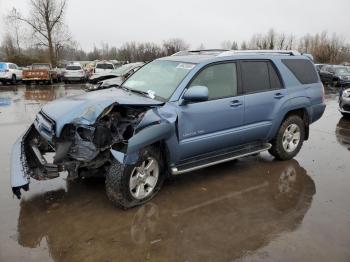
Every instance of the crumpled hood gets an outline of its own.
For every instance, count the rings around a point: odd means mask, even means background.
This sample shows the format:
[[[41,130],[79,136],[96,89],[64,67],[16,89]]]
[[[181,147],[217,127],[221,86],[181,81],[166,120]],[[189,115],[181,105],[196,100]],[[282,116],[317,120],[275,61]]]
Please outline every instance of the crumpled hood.
[[[125,91],[119,88],[112,88],[93,92],[89,92],[81,95],[70,96],[59,99],[45,105],[42,109],[43,113],[56,122],[56,136],[59,136],[62,129],[67,123],[93,124],[105,108],[115,103],[122,105],[151,106],[162,105],[163,102],[155,100],[130,92]]]

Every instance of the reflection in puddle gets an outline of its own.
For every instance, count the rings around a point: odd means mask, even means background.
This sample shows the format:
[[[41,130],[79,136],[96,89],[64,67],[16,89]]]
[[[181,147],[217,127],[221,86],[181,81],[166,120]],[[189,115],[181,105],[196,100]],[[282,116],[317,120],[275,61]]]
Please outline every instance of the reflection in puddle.
[[[59,261],[82,260],[89,256],[91,260],[107,260],[114,259],[122,261],[128,260],[187,261],[226,261],[241,257],[248,252],[254,251],[266,245],[279,235],[296,230],[310,207],[315,190],[315,184],[296,160],[277,162],[257,157],[249,157],[234,163],[228,163],[195,172],[172,179],[166,183],[159,195],[151,202],[140,207],[125,211],[113,208],[105,196],[103,180],[85,180],[81,182],[67,182],[67,190],[59,189],[22,199],[18,227],[18,243],[26,247],[37,247],[45,236],[50,254],[53,259]]]
[[[335,133],[336,133],[337,140],[338,142],[349,150],[350,150],[350,119],[348,118],[342,117],[339,121],[337,125]]]

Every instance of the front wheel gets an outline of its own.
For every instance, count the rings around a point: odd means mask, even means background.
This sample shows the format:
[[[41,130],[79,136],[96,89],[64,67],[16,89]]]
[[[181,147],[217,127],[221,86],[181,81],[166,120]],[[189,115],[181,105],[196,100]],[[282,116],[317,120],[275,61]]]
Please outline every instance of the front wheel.
[[[271,142],[272,146],[268,152],[276,158],[280,160],[288,160],[293,158],[300,150],[304,141],[305,137],[305,125],[303,120],[299,116],[293,115],[285,119],[280,127],[276,136]]]
[[[126,165],[120,164],[115,158],[113,161],[106,176],[106,192],[108,197],[115,206],[124,208],[125,209],[140,205],[152,199],[159,191],[164,181],[163,165],[158,148],[148,147],[141,154],[140,159],[136,165]]]

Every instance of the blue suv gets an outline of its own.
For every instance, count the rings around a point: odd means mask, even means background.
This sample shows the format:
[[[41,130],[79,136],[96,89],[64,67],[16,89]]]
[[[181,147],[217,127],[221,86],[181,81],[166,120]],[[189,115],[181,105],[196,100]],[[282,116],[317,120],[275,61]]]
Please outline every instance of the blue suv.
[[[208,50],[204,51],[188,51],[155,60],[144,66],[119,86],[114,88],[59,99],[44,106],[29,129],[19,138],[13,147],[11,163],[11,181],[13,193],[20,199],[21,189],[29,190],[29,177],[40,180],[58,177],[61,171],[67,171],[69,179],[76,179],[94,176],[105,176],[106,191],[109,199],[117,206],[127,208],[139,205],[151,199],[160,189],[166,176],[180,174],[268,150],[276,159],[285,160],[293,158],[300,150],[304,141],[309,138],[309,125],[321,117],[325,109],[324,90],[313,63],[309,57],[293,51],[231,51]]]

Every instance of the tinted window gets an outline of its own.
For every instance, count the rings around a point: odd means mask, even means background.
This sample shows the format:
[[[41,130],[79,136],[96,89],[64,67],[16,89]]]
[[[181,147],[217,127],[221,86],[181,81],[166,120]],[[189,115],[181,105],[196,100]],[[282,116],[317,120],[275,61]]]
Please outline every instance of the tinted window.
[[[242,77],[243,89],[245,93],[252,93],[267,90],[271,89],[270,88],[270,84],[268,64],[266,61],[243,61],[242,63],[241,61]]]
[[[83,69],[79,66],[67,66],[66,69],[69,70],[80,70]]]
[[[299,81],[302,84],[307,84],[316,83],[320,80],[318,80],[318,76],[313,65],[310,60],[304,59],[283,59],[282,61],[294,75]]]
[[[270,78],[270,88],[273,89],[279,89],[283,88],[283,86],[279,77],[274,66],[270,63],[272,62],[268,62]]]
[[[104,64],[100,63],[102,64],[98,64],[97,63],[96,68],[101,69],[114,69],[113,64]]]
[[[219,64],[210,66],[206,68],[198,74],[192,82],[190,86],[207,86],[209,93],[209,100],[218,99],[220,98],[236,96],[237,94],[237,82],[236,63],[226,63],[224,64]]]

